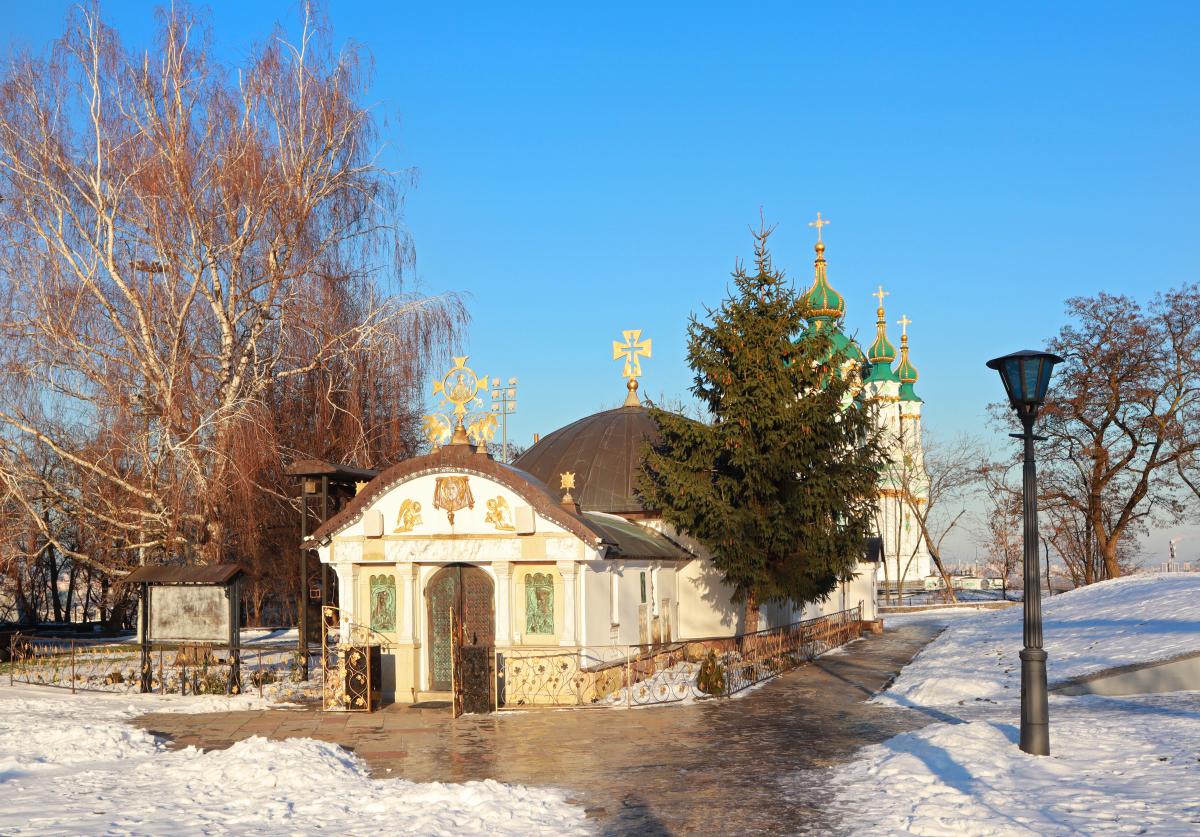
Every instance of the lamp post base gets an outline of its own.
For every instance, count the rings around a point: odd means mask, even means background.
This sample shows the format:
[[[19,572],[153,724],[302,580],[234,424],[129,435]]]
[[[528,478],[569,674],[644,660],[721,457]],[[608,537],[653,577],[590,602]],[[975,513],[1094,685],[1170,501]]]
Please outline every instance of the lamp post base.
[[[1047,672],[1046,668],[1047,654],[1045,650],[1038,648],[1025,648],[1019,654],[1022,664],[1020,748],[1024,752],[1036,755],[1049,755]]]

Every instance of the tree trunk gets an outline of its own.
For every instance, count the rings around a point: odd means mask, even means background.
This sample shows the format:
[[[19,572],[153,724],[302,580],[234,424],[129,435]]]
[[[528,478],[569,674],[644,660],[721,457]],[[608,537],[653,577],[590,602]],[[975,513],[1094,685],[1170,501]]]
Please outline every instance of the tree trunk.
[[[923,527],[923,532],[930,555],[943,580],[949,603],[958,603],[956,594],[954,590],[952,581],[944,567],[937,547],[928,536],[928,532]]]
[[[1118,578],[1123,574],[1118,562],[1116,554],[1117,542],[1114,538],[1103,552],[1103,558],[1104,578],[1109,579]]]
[[[759,604],[755,591],[751,590],[747,592],[744,604],[744,633],[753,633],[759,631]]]

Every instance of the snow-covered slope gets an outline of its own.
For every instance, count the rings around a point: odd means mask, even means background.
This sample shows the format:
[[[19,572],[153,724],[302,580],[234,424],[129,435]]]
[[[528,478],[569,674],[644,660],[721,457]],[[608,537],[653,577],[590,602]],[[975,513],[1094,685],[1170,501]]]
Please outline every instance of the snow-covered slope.
[[[1132,576],[1092,585],[1043,601],[1044,645],[1049,655],[1048,674],[1051,683],[1131,663],[1164,659],[1187,652],[1200,651],[1200,572]],[[1018,654],[1022,646],[1022,610],[1021,606],[953,619],[951,627],[917,656],[887,692],[875,700],[904,705],[945,706],[963,701],[1019,699],[1020,673]],[[927,618],[944,618],[936,611]]]
[[[955,708],[963,723],[938,723],[863,749],[854,762],[835,770],[832,782],[846,833],[858,837],[911,834],[944,837],[1042,837],[1049,835],[1141,834],[1185,836],[1200,835],[1200,697],[1195,692],[1132,698],[1051,698],[1051,757],[1030,756],[1017,749],[1018,719],[1012,711],[977,705],[965,713]]]
[[[164,711],[196,704],[149,696],[76,695],[34,687],[0,687],[0,834],[273,835],[320,833],[362,835],[389,833],[431,835],[490,834],[521,835],[586,833],[582,810],[566,803],[563,792],[506,785],[492,781],[446,784],[371,779],[359,758],[330,743],[304,739],[277,741],[251,737],[224,750],[202,752],[193,748],[170,752],[150,735],[123,722],[147,711]]]
[[[893,686],[874,700],[910,708],[937,722],[859,751],[855,761],[834,770],[830,781],[847,835],[859,836],[908,834],[956,837],[1104,834],[1200,835],[1200,691],[1118,698],[1050,696],[1050,757],[1031,756],[1018,749],[1021,628],[1021,607],[970,615],[943,611],[904,615],[903,620],[934,620],[950,627],[905,668]],[[1138,662],[1157,660],[1200,649],[1200,573],[1127,577],[1076,591],[1045,601],[1045,635],[1051,681]]]

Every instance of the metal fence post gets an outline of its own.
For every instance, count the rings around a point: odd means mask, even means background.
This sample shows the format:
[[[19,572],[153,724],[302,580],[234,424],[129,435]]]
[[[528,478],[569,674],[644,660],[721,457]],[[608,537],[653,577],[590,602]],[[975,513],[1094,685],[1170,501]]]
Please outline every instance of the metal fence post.
[[[75,654],[75,644],[74,640],[71,640],[71,654],[70,658],[71,668],[71,690],[72,694],[76,694],[76,677]]]

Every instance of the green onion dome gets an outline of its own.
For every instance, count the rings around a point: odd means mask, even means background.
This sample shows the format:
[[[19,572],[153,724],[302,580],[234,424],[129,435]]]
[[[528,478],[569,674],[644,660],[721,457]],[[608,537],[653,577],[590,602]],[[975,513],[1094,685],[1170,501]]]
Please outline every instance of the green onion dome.
[[[887,328],[884,309],[881,305],[877,310],[877,335],[875,341],[868,350],[867,357],[873,364],[890,364],[894,362],[896,357],[896,349],[887,336],[886,330]]]
[[[900,352],[901,361],[895,372],[901,382],[900,397],[901,401],[913,401],[918,402],[922,400],[915,393],[913,386],[918,379],[918,372],[909,359],[909,349],[907,335],[903,333]]]
[[[826,262],[823,254],[825,247],[819,240],[815,246],[817,256],[814,263],[815,267],[815,276],[813,285],[806,294],[805,298],[811,309],[811,315],[813,319],[821,318],[839,320],[843,317],[845,310],[845,302],[843,297],[829,285],[826,274]]]

